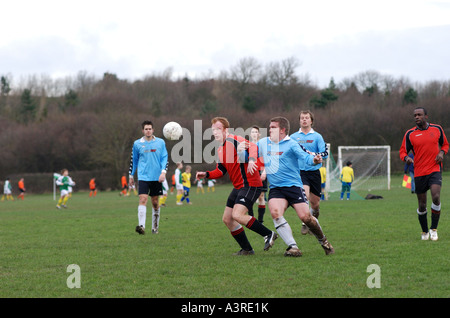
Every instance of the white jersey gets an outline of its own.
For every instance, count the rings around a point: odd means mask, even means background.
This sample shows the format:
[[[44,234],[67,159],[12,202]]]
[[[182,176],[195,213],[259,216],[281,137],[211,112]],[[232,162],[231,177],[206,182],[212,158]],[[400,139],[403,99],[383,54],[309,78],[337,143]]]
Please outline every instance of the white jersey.
[[[9,180],[6,180],[4,184],[4,194],[9,195],[11,194],[11,185]]]

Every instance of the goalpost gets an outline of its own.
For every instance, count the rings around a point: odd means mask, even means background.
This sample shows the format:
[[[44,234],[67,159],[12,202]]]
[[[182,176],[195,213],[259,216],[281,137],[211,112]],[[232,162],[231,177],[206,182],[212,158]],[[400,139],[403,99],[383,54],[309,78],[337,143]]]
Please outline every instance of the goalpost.
[[[331,153],[331,145],[327,144],[329,151],[329,157],[326,161],[325,165],[327,172],[326,187],[326,191],[331,192],[336,192],[341,190],[341,183],[339,179],[342,169],[348,161],[352,162],[352,168],[354,169],[355,179],[352,185],[352,190],[365,190],[369,191],[377,189],[390,189],[391,179],[390,156],[391,148],[389,145],[379,146],[338,146],[338,159],[336,163]]]

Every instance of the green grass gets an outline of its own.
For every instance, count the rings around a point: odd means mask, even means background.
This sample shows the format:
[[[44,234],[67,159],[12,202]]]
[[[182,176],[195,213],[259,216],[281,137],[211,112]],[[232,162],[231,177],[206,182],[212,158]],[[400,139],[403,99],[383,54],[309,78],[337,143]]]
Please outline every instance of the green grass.
[[[192,187],[192,206],[175,206],[175,196],[169,196],[166,208],[162,208],[159,234],[141,236],[134,232],[137,221],[137,196],[119,197],[115,192],[100,192],[96,198],[89,198],[87,193],[75,193],[68,203],[69,209],[57,210],[51,195],[28,195],[24,201],[0,202],[0,297],[64,297],[121,297],[232,298],[363,297],[450,297],[449,249],[450,233],[449,227],[450,187],[444,183],[450,175],[445,174],[441,197],[443,210],[439,228],[439,242],[420,241],[420,227],[417,220],[417,198],[401,186],[401,176],[393,176],[392,190],[372,192],[383,196],[384,200],[332,201],[322,202],[320,221],[326,235],[335,248],[336,254],[327,257],[313,236],[300,236],[300,223],[291,208],[285,215],[294,231],[294,235],[304,255],[300,258],[283,258],[286,246],[280,238],[268,252],[263,252],[263,238],[247,229],[246,233],[256,251],[256,255],[247,257],[231,256],[239,249],[221,220],[225,202],[231,186],[219,186],[215,193],[196,194],[196,188]],[[78,264],[81,270],[81,288],[69,289],[65,283],[70,274],[66,267],[71,264]],[[367,288],[366,281],[370,274],[366,268],[371,264],[378,264],[381,270],[381,288]],[[268,210],[264,222],[268,227],[274,229]],[[147,213],[147,226],[151,221],[151,212]],[[363,198],[367,193],[358,192]]]

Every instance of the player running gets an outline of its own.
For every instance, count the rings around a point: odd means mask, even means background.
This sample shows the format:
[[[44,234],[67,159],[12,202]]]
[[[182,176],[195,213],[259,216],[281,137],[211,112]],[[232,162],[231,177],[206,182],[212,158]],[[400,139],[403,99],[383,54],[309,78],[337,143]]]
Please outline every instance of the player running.
[[[309,229],[318,240],[327,255],[334,253],[334,249],[328,241],[324,234],[316,217],[310,214],[308,207],[308,201],[303,188],[302,180],[299,173],[299,161],[303,161],[308,165],[319,164],[323,161],[320,154],[311,155],[306,153],[297,142],[289,137],[289,131],[290,125],[288,120],[283,117],[275,117],[270,120],[269,132],[270,136],[262,139],[258,142],[259,153],[263,158],[264,164],[270,188],[269,197],[269,208],[276,230],[280,236],[288,246],[284,256],[292,256],[297,257],[302,255],[292,234],[291,228],[283,215],[288,207],[292,206],[301,220]]]
[[[69,173],[68,169],[62,169],[61,174],[56,181],[56,186],[57,184],[60,188],[60,198],[56,206],[57,210],[62,208],[60,207],[67,208],[67,202],[69,198],[69,187],[74,186],[75,186],[75,182],[69,177]]]
[[[273,246],[274,241],[277,237],[276,233],[268,229],[252,216],[246,214],[258,198],[261,192],[262,183],[258,172],[257,159],[257,147],[254,143],[247,144],[249,149],[238,152],[238,146],[249,142],[242,137],[230,134],[228,130],[230,125],[227,119],[223,117],[217,117],[212,119],[212,129],[215,140],[221,144],[218,150],[218,162],[215,170],[204,172],[197,172],[196,179],[208,178],[215,179],[222,177],[228,172],[234,187],[229,196],[227,201],[222,220],[230,231],[232,236],[237,242],[242,249],[234,255],[253,255],[254,251],[246,236],[243,225],[264,237],[265,243],[264,250],[266,251]]]
[[[431,238],[432,241],[438,241],[437,229],[441,211],[440,193],[442,182],[442,168],[443,156],[449,152],[449,144],[447,139],[441,126],[427,122],[428,118],[427,112],[424,107],[419,107],[414,110],[414,116],[416,127],[409,129],[404,136],[399,153],[400,159],[410,164],[414,162],[414,170],[415,190],[418,200],[418,217],[422,230],[422,240],[427,240]],[[427,191],[430,190],[432,199],[431,210],[431,226],[429,232],[427,218]],[[411,150],[414,155],[414,159],[407,155]]]

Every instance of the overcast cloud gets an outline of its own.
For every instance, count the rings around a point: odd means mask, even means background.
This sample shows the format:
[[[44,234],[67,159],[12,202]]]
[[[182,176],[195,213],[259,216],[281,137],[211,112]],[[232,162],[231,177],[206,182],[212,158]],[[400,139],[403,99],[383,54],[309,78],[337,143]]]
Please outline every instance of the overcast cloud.
[[[54,78],[75,75],[81,70],[101,76],[105,72],[115,73],[121,78],[133,80],[171,68],[175,76],[201,77],[211,72],[216,75],[234,65],[243,57],[253,57],[264,64],[295,56],[302,64],[297,70],[299,75],[308,74],[313,83],[321,87],[328,85],[331,76],[337,82],[369,69],[397,77],[405,76],[414,82],[426,82],[432,80],[450,80],[450,1],[438,0],[323,0],[319,1],[287,0],[230,0],[226,1],[204,0],[170,0],[166,1],[134,0],[123,1],[109,0],[42,0],[38,1],[16,0],[1,4],[0,75],[10,74],[14,79],[33,74],[45,74]]]

